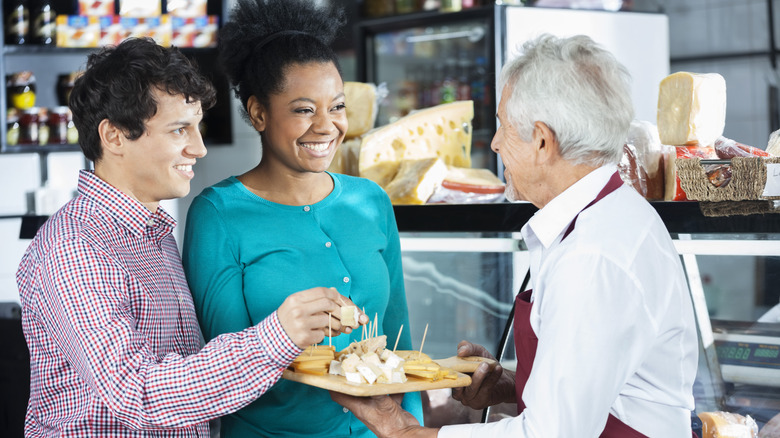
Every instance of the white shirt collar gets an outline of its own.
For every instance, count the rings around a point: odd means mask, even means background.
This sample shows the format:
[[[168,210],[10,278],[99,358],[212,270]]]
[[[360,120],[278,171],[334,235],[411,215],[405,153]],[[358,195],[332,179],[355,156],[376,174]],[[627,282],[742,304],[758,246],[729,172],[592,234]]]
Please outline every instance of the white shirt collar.
[[[580,211],[596,197],[616,170],[616,165],[610,164],[598,168],[586,175],[553,199],[535,214],[521,230],[523,236],[526,240],[529,233],[533,233],[542,245],[546,248],[553,244]]]

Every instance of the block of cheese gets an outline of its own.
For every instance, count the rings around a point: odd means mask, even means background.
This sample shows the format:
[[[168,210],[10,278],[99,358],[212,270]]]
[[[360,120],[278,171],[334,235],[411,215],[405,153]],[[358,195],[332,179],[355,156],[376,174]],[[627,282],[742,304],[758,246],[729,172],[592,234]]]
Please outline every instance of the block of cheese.
[[[362,136],[358,162],[359,176],[371,179],[384,188],[395,176],[402,160],[438,157],[446,164],[462,167],[471,167],[472,120],[474,115],[473,101],[457,101],[412,112],[397,121],[376,129]]]
[[[691,145],[698,144],[704,146],[712,145],[717,138],[722,135],[725,126],[726,108],[726,84],[724,78],[716,73],[701,74],[686,72],[677,72],[666,77],[660,83],[657,113],[657,125],[661,143],[668,145]]]
[[[766,149],[766,152],[772,156],[780,156],[780,129],[771,133],[768,142]]]
[[[395,177],[385,188],[393,204],[425,204],[426,202],[441,184],[447,174],[447,167],[441,159],[436,157],[430,157],[421,159],[403,160]]]
[[[758,434],[758,427],[754,420],[749,416],[743,416],[738,414],[720,411],[714,412],[704,412],[697,414],[702,422],[702,438],[756,438]]]
[[[487,169],[473,168],[462,168],[448,165],[448,172],[440,188],[428,199],[427,203],[440,203],[465,204],[498,202],[504,198],[505,185],[494,173]]]
[[[346,137],[348,139],[354,138],[364,134],[373,128],[376,118],[378,108],[377,103],[377,99],[376,86],[368,83],[345,81],[344,88],[348,126]]]

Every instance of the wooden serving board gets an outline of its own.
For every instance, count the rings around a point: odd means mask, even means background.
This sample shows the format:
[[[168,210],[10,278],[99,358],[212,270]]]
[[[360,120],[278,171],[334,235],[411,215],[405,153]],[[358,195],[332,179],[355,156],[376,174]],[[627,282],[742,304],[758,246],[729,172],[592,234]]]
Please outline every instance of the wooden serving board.
[[[471,385],[471,378],[462,372],[473,372],[482,361],[490,361],[490,359],[478,358],[461,358],[453,357],[447,359],[435,360],[440,366],[453,369],[457,374],[457,379],[442,379],[433,382],[409,376],[407,382],[388,384],[384,383],[364,384],[358,384],[350,383],[342,376],[327,374],[321,376],[295,372],[288,369],[283,372],[282,378],[312,386],[356,396],[366,396],[414,392],[435,389],[462,387]]]

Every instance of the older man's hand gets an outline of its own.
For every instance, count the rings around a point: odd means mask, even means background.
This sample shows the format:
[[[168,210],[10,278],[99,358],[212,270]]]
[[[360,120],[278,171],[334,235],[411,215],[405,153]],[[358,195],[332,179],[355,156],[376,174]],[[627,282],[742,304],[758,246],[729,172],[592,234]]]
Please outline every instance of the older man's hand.
[[[390,396],[356,397],[336,392],[330,392],[331,397],[334,401],[347,408],[373,432],[380,438],[436,438],[439,429],[424,428],[420,426],[418,421],[411,414],[406,411]]]
[[[468,407],[479,410],[501,403],[516,403],[514,374],[504,369],[498,364],[492,367],[483,362],[472,375],[472,384],[466,387],[453,388],[452,397]],[[461,341],[458,346],[458,357],[477,356],[495,359],[484,347],[465,341]]]

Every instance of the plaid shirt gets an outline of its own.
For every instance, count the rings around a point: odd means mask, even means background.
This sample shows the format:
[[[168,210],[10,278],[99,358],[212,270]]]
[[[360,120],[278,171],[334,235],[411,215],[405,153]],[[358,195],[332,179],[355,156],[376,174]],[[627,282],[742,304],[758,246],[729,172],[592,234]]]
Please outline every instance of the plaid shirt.
[[[25,426],[25,436],[134,437],[209,437],[208,420],[234,411],[256,399],[279,379],[283,370],[300,351],[284,332],[275,312],[258,325],[237,333],[224,334],[204,346],[172,231],[176,221],[160,208],[154,213],[86,170],[79,175],[79,196],[63,207],[41,229],[23,256],[17,275],[23,310],[23,326],[31,357],[31,391]]]

